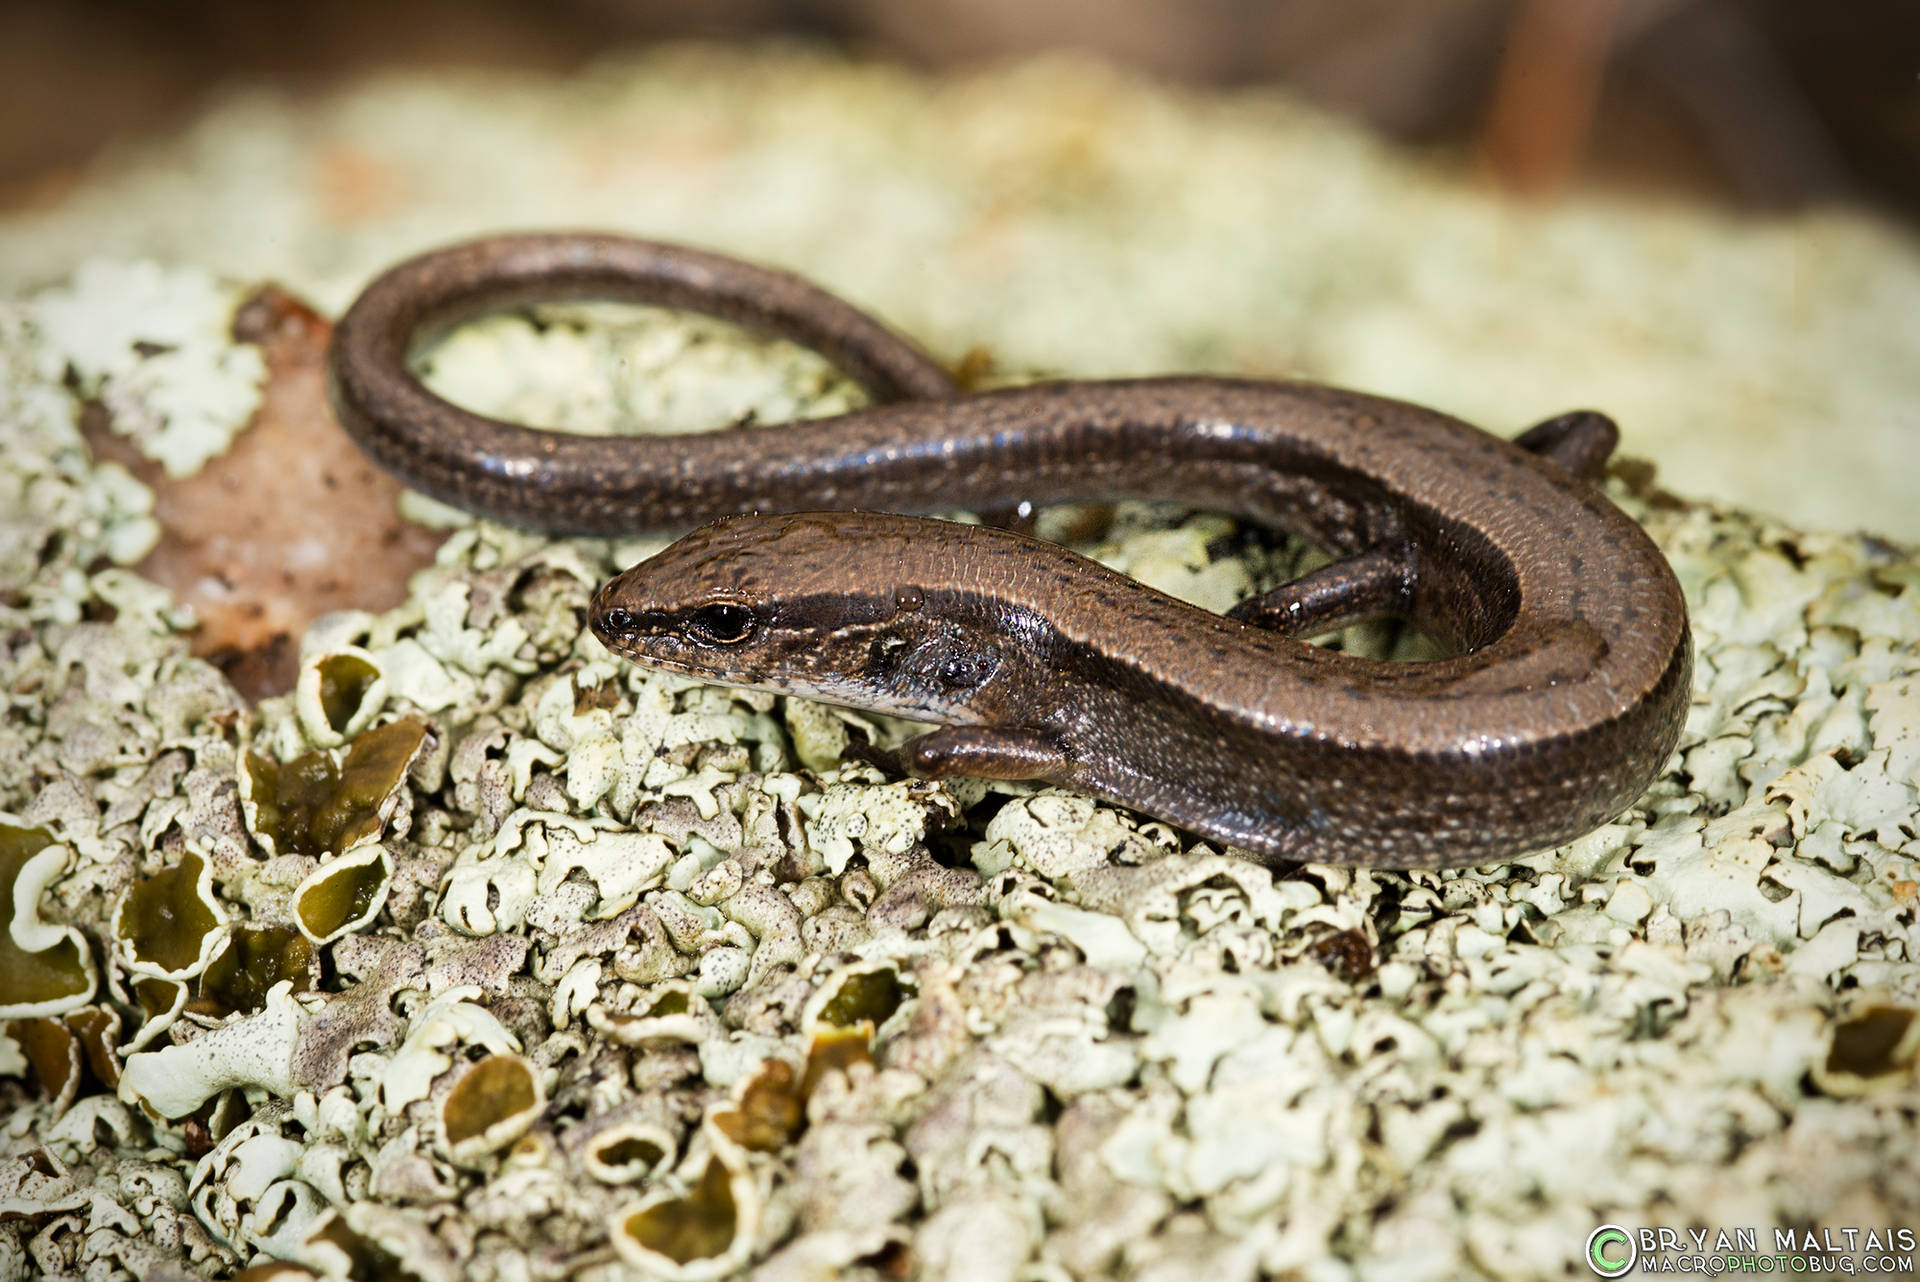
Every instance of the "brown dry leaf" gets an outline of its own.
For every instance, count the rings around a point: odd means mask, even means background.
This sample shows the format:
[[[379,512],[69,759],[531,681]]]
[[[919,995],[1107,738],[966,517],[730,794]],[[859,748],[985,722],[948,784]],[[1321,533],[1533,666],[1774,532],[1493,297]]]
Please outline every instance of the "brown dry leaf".
[[[262,346],[268,369],[260,411],[230,449],[192,477],[173,479],[106,426],[104,409],[91,407],[85,426],[95,456],[121,462],[154,491],[162,541],[136,569],[193,606],[201,620],[193,651],[220,666],[241,693],[252,700],[289,690],[295,679],[299,636],[321,614],[344,609],[381,610],[403,601],[408,576],[430,561],[442,534],[403,521],[395,507],[402,486],[365,458],[335,420],[325,393],[324,362],[331,326],[305,303],[279,288],[265,285],[235,315],[235,338]]]

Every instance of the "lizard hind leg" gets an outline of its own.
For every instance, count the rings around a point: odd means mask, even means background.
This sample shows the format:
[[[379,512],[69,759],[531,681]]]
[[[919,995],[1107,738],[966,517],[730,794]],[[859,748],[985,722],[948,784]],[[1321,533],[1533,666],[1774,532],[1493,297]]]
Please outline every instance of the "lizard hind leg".
[[[1402,614],[1411,602],[1413,579],[1413,551],[1410,545],[1394,545],[1375,548],[1348,556],[1235,605],[1226,617],[1304,641],[1370,618]]]
[[[1602,476],[1605,464],[1619,442],[1619,429],[1612,419],[1596,411],[1576,410],[1544,420],[1514,438],[1514,444],[1556,464],[1569,474],[1590,481],[1596,481]]]

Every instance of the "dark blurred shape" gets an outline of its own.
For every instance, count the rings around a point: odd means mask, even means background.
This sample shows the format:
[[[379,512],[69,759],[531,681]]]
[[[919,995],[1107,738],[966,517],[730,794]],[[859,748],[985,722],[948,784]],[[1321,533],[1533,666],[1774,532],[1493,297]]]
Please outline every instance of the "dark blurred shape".
[[[1202,83],[1276,82],[1404,140],[1455,147],[1512,190],[1549,195],[1585,178],[1723,197],[1748,206],[1779,207],[1849,198],[1861,189],[1920,214],[1920,5],[1904,0],[1420,0],[840,0],[563,0],[419,0],[402,6],[352,0],[0,0],[0,201],[18,202],[57,189],[61,176],[109,141],[171,128],[216,89],[239,80],[320,89],[368,72],[405,68],[509,67],[564,72],[603,52],[659,38],[803,35],[939,68],[1067,48],[1168,77]]]
[[[1482,140],[1482,153],[1491,171],[1507,186],[1533,195],[1561,191],[1572,179],[1583,157],[1619,18],[1617,0],[1522,0],[1513,17],[1492,93]]]
[[[1672,99],[1682,120],[1717,161],[1726,180],[1750,206],[1775,207],[1853,198],[1858,194],[1832,132],[1795,79],[1777,41],[1756,18],[1757,10],[1740,0],[1691,0],[1665,6],[1631,48],[1631,57]]]
[[[579,65],[610,43],[628,38],[624,26],[596,24],[585,10],[570,5],[540,6],[525,0],[413,0],[405,5],[362,0],[0,0],[0,204],[55,196],[72,170],[105,144],[164,133],[184,123],[214,92],[240,84],[270,83],[301,89],[323,89],[352,77],[390,69],[505,67],[562,70]]]
[[[1307,96],[1402,136],[1427,136],[1467,118],[1456,107],[1481,97],[1513,5],[1509,0],[1184,0],[814,0],[801,6],[830,18],[838,33],[934,67],[1001,59],[1048,48],[1082,51],[1165,76],[1204,83],[1281,82]]]
[[[1768,49],[1805,94],[1848,171],[1882,195],[1899,203],[1909,216],[1920,216],[1920,5],[1910,0],[1851,0],[1844,4],[1809,3],[1805,0],[1753,0],[1757,23],[1766,34]]]
[[[1625,82],[1672,109],[1672,119],[1713,162],[1720,179],[1741,202],[1757,208],[1849,199],[1857,194],[1832,140],[1746,6],[1733,0],[1523,0],[1512,18],[1482,137],[1482,155],[1495,177],[1516,191],[1542,196],[1565,189],[1586,160],[1588,136],[1612,67],[1616,97]]]

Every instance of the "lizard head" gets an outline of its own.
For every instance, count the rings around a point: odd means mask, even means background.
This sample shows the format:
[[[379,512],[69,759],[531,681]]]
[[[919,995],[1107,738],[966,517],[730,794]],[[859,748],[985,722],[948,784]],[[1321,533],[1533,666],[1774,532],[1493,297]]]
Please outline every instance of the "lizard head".
[[[589,610],[589,626],[608,649],[641,665],[686,674],[707,682],[802,695],[859,709],[952,725],[994,724],[1016,719],[1044,684],[1044,655],[1033,643],[1049,631],[1045,622],[975,587],[962,568],[982,544],[1023,538],[1003,532],[914,517],[838,512],[728,517],[702,527],[603,585]]]

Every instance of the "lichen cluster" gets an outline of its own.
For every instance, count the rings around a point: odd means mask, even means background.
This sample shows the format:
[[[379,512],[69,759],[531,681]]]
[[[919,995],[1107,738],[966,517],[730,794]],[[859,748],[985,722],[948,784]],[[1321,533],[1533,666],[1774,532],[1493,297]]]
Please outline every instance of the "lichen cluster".
[[[1122,811],[1048,788],[899,779],[870,760],[904,728],[777,697],[699,686],[617,662],[578,626],[593,585],[652,545],[549,541],[483,524],[458,528],[397,610],[327,617],[306,636],[296,689],[251,711],[184,646],[185,620],[156,589],[99,562],[139,497],[86,463],[70,435],[78,404],[25,320],[0,334],[9,368],[0,487],[27,497],[0,607],[0,870],[10,876],[8,946],[79,982],[22,992],[1,1045],[0,1275],[210,1276],[283,1260],[273,1277],[923,1279],[1533,1276],[1563,1270],[1597,1222],[1899,1225],[1920,1211],[1919,933],[1920,558],[1872,540],[1808,534],[1613,481],[1670,556],[1688,593],[1699,651],[1695,704],[1673,765],[1636,808],[1584,839],[1501,868],[1411,873],[1259,866]],[[1102,520],[1051,518],[1094,555],[1216,609],[1273,578],[1285,559],[1216,517],[1130,505]],[[590,315],[555,312],[521,382],[488,389],[435,367],[448,393],[510,415],[545,388],[624,377],[628,356],[681,326],[657,316],[615,343]],[[712,336],[786,372],[727,413],[773,420],[848,392],[776,350]],[[521,319],[475,324],[456,342],[515,344]]]

